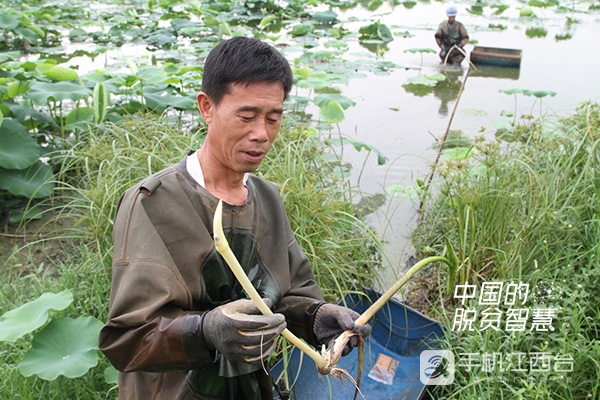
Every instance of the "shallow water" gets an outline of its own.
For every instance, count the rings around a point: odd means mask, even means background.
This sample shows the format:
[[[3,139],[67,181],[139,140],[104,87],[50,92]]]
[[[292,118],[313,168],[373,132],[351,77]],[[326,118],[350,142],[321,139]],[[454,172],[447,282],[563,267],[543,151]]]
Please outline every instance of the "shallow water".
[[[413,8],[382,6],[375,13],[384,14],[380,19],[395,32],[411,31],[412,38],[395,37],[383,58],[405,66],[423,68],[419,70],[396,69],[388,76],[370,76],[363,79],[354,79],[340,89],[358,104],[346,111],[346,119],[340,126],[343,133],[377,147],[391,160],[385,165],[379,167],[375,156],[371,155],[361,175],[365,152],[358,153],[347,145],[343,157],[354,165],[352,179],[366,194],[385,193],[385,187],[395,184],[414,185],[417,177],[425,178],[430,163],[435,159],[435,153],[431,148],[436,138],[446,130],[461,86],[468,69],[468,59],[459,68],[441,66],[438,54],[404,52],[411,48],[437,48],[433,37],[438,24],[443,21],[447,4],[418,2]],[[497,120],[513,121],[512,117],[501,116],[502,110],[539,117],[541,113],[560,116],[570,114],[579,103],[588,100],[600,101],[600,52],[591,49],[600,37],[600,14],[569,13],[559,14],[549,9],[533,8],[540,19],[519,19],[517,7],[524,5],[516,2],[501,15],[507,19],[490,16],[492,10],[488,6],[484,9],[487,16],[470,15],[466,10],[467,5],[458,5],[459,13],[457,19],[466,26],[471,40],[482,46],[522,49],[523,56],[520,68],[483,68],[470,72],[450,128],[476,136],[483,127],[487,138],[493,139]],[[405,260],[412,252],[408,238],[414,227],[415,207],[413,200],[388,197],[388,201],[378,212],[370,216],[370,223],[377,227],[386,241],[390,257],[390,276],[403,270]],[[402,88],[409,77],[439,73],[445,74],[449,81],[440,83],[431,93],[420,97]],[[513,88],[554,91],[556,96],[543,98],[540,111],[540,99],[519,94],[514,97],[498,91]],[[372,13],[361,7],[340,13],[340,19],[346,20]],[[527,37],[527,27],[543,27],[548,31],[545,37]],[[362,20],[343,24],[348,30],[368,24]],[[490,31],[489,23],[506,25],[507,29]],[[572,39],[557,41],[555,35],[572,34]],[[357,43],[353,43],[349,52],[364,51]],[[580,21],[569,26],[567,17]],[[469,54],[475,45],[470,43],[465,48]]]

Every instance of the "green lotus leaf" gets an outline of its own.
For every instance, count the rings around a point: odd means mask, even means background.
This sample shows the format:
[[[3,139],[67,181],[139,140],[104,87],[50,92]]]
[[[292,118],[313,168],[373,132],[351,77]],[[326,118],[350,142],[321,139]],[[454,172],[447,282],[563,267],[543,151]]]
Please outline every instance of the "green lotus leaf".
[[[340,137],[342,138],[331,139],[332,143],[341,145],[346,144],[351,144],[357,151],[361,151],[363,148],[368,151],[372,151],[377,154],[378,158],[378,165],[382,165],[386,163],[388,159],[379,149],[362,141],[356,140],[352,138],[348,137]]]
[[[326,48],[330,48],[331,47],[339,49],[343,48],[347,48],[349,46],[347,42],[342,40],[330,40],[326,42],[325,41],[324,45]]]
[[[76,71],[70,68],[60,65],[56,65],[43,72],[43,74],[51,79],[56,82],[69,81],[76,80],[78,76]]]
[[[462,109],[459,111],[467,115],[476,116],[483,116],[487,115],[487,112],[485,110],[477,109]]]
[[[76,101],[92,95],[92,90],[86,87],[69,82],[61,82],[53,83],[39,82],[32,82],[29,91],[24,95],[35,102],[36,104],[43,105],[47,104],[48,100],[59,101],[67,99],[74,101]]]
[[[557,93],[552,91],[544,90],[536,91],[528,90],[523,92],[524,95],[529,96],[534,96],[538,98],[542,98],[548,96],[552,96],[552,97],[556,96]]]
[[[418,52],[421,53],[437,53],[437,51],[433,49],[429,48],[410,48],[412,49],[408,49],[404,50],[405,54],[407,52],[413,53],[413,54]]]
[[[499,89],[499,92],[509,94],[525,93],[526,89],[518,88],[512,88],[510,89]]]
[[[426,75],[426,78],[440,82],[446,80],[446,76],[445,75],[440,73],[435,73],[437,74]]]
[[[69,306],[73,301],[73,295],[68,289],[57,294],[51,293],[44,293],[37,299],[5,313],[0,319],[0,340],[3,341],[13,342],[22,336],[40,327],[47,321],[48,315],[48,310],[62,310]]]
[[[168,77],[167,73],[161,68],[150,66],[140,66],[135,76],[146,83],[154,84],[158,84],[164,82]]]
[[[75,378],[83,375],[98,363],[98,336],[104,324],[94,317],[82,317],[77,319],[59,318],[53,320],[41,331],[34,337],[31,348],[25,355],[18,367],[22,375],[27,377],[35,374],[43,379],[51,381],[56,379],[60,374],[70,378]]]
[[[93,108],[87,107],[77,107],[70,112],[67,116],[66,121],[66,126],[70,128],[75,128],[83,130],[87,130],[94,121],[95,117],[95,112]]]
[[[27,168],[33,164],[39,158],[41,151],[40,147],[30,135],[27,128],[14,120],[9,118],[4,118],[0,130],[1,139],[0,142],[0,167],[12,170],[19,170]]]
[[[171,107],[181,110],[192,110],[197,108],[197,102],[195,96],[179,96],[168,94],[144,93],[144,97],[147,102],[147,106],[151,109],[155,111],[164,111],[166,108]]]
[[[356,106],[356,102],[343,95],[335,94],[320,94],[314,97],[314,103],[320,107],[324,107],[332,101],[337,101],[341,106],[345,110],[352,106]]]
[[[450,149],[444,150],[442,154],[445,158],[457,161],[463,160],[471,157],[475,155],[476,151],[472,148],[457,147]]]
[[[9,218],[9,222],[14,223],[20,223],[21,221],[32,220],[37,220],[42,218],[43,214],[37,205],[23,211],[11,210]]]
[[[512,128],[512,123],[506,120],[496,120],[492,122],[496,126],[509,129]]]
[[[342,123],[345,119],[345,114],[343,109],[339,102],[334,100],[329,102],[326,106],[319,108],[319,116],[324,120],[329,123]]]
[[[298,87],[307,89],[311,88],[316,89],[321,89],[329,86],[330,82],[329,77],[325,76],[318,76],[312,75],[305,79],[299,81],[297,84]]]
[[[313,24],[308,22],[304,22],[296,25],[292,28],[291,34],[294,36],[303,36],[314,31],[315,28]]]
[[[421,193],[421,189],[417,186],[411,185],[407,185],[398,184],[394,185],[386,186],[386,193],[391,196],[398,197],[403,197],[413,199],[419,198]]]
[[[0,189],[4,189],[15,195],[30,198],[41,198],[49,196],[54,188],[55,180],[52,169],[49,165],[45,164],[38,160],[27,169],[18,170],[12,169],[5,169],[0,166]]]
[[[6,13],[8,14],[0,14],[0,29],[6,30],[8,31],[13,30],[19,26],[20,24],[20,19],[18,15],[12,14]]]
[[[429,86],[432,87],[436,86],[437,82],[436,80],[421,76],[417,76],[419,77],[409,77],[408,79],[409,83],[417,85]]]
[[[313,14],[313,19],[314,19],[320,23],[329,24],[334,23],[337,19],[338,14],[332,10],[330,9],[331,10],[323,11],[318,11]]]
[[[109,384],[118,384],[118,378],[119,372],[114,366],[110,365],[105,369],[104,373],[105,381]]]

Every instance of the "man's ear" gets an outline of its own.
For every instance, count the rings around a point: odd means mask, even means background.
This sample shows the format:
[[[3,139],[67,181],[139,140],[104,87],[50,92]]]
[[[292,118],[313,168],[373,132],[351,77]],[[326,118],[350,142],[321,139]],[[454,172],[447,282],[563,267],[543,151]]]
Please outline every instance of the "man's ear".
[[[198,108],[201,114],[203,120],[207,123],[211,122],[212,114],[214,109],[214,105],[212,101],[208,95],[203,92],[199,92],[197,98]]]

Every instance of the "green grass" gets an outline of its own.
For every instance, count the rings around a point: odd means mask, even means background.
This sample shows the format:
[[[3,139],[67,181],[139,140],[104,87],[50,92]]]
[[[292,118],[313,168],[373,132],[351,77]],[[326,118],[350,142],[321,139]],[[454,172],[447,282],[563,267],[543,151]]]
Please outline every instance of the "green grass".
[[[11,257],[3,256],[3,279],[0,283],[0,314],[35,299],[45,292],[58,292],[68,288],[74,295],[74,303],[62,312],[51,311],[51,318],[62,316],[74,318],[91,315],[103,321],[107,319],[111,276],[110,269],[112,250],[111,233],[116,205],[124,190],[150,174],[179,161],[190,149],[200,148],[205,130],[201,124],[196,131],[186,132],[158,117],[149,115],[129,117],[121,124],[104,124],[101,130],[88,133],[85,139],[60,159],[60,182],[53,197],[42,203],[47,215],[40,225],[23,227],[29,236],[39,228],[44,237],[28,242],[15,241]],[[339,183],[322,157],[328,150],[317,137],[312,136],[306,127],[289,123],[283,130],[258,174],[278,184],[294,231],[310,259],[318,281],[329,300],[336,301],[359,283],[370,284],[376,277],[376,268],[379,264],[380,245],[374,233],[353,215],[349,192],[339,190]],[[30,346],[34,332],[12,343],[0,343],[0,399],[116,399],[116,386],[105,382],[104,371],[110,364],[102,356],[99,365],[80,378],[70,379],[62,377],[50,382],[34,377],[23,377],[16,368]]]
[[[428,199],[423,221],[414,235],[416,249],[434,245],[447,235],[459,251],[459,284],[476,284],[480,291],[482,282],[528,283],[531,289],[554,286],[561,294],[555,298],[531,295],[523,307],[531,310],[535,308],[556,308],[557,312],[552,325],[554,329],[546,332],[531,331],[529,323],[525,332],[492,331],[454,332],[445,339],[445,347],[452,349],[458,360],[465,360],[465,353],[485,354],[500,353],[504,354],[550,352],[553,360],[559,354],[573,356],[573,371],[528,372],[484,371],[480,368],[457,367],[457,381],[453,386],[436,388],[436,398],[486,399],[507,398],[543,399],[558,398],[586,399],[600,397],[600,299],[598,292],[600,279],[600,105],[584,103],[574,116],[553,121],[547,119],[516,127],[521,140],[509,144],[493,142],[476,144],[477,156],[467,161],[447,163],[441,167],[437,193]],[[431,305],[431,312],[452,327],[456,308],[461,302],[439,297]],[[478,314],[486,308],[474,299],[466,302],[466,307],[477,308]],[[488,168],[484,174],[473,174],[472,165],[484,165]],[[501,304],[498,308],[506,313],[507,306]],[[446,277],[439,273],[438,281],[443,282]]]

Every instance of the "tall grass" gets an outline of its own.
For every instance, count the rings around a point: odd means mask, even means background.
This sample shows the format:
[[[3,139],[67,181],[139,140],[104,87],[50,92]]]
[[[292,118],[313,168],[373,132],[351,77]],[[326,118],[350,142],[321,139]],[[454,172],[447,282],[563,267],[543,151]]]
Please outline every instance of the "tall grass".
[[[74,294],[75,302],[66,310],[52,313],[51,317],[92,315],[103,321],[107,319],[111,275],[110,270],[112,251],[111,235],[115,209],[123,191],[148,175],[177,162],[190,150],[200,148],[205,131],[203,125],[188,133],[157,116],[133,116],[118,124],[105,124],[62,157],[60,184],[48,205],[47,230],[45,238],[15,246],[15,253],[4,265],[5,277],[0,284],[0,314],[46,293],[70,289]],[[258,174],[278,185],[294,232],[310,259],[318,281],[329,300],[337,300],[359,283],[368,284],[375,278],[380,244],[373,232],[352,215],[348,194],[337,189],[337,180],[321,159],[327,148],[304,127],[290,123],[282,131]],[[102,357],[100,364],[81,378],[67,379],[63,377],[51,382],[34,377],[24,378],[16,368],[30,345],[32,334],[12,344],[0,343],[0,399],[116,399],[116,387],[105,382],[104,371],[110,364]],[[48,251],[44,264],[39,265],[39,254]]]
[[[600,297],[597,292],[600,284],[600,107],[596,104],[583,104],[574,116],[553,121],[543,120],[517,127],[521,140],[512,144],[478,143],[476,159],[460,162],[449,162],[442,168],[438,194],[429,200],[424,221],[415,233],[414,241],[417,248],[432,246],[448,235],[459,250],[461,264],[458,284],[475,284],[480,291],[482,282],[529,283],[532,292],[524,308],[555,308],[557,312],[552,324],[553,330],[544,331],[530,330],[530,324],[524,332],[509,332],[502,330],[457,331],[448,335],[445,345],[453,350],[460,364],[466,364],[467,354],[504,354],[547,352],[554,356],[573,356],[573,371],[554,371],[542,372],[529,370],[525,372],[485,371],[480,367],[470,368],[458,365],[456,384],[447,388],[437,387],[435,398],[525,398],[529,399],[554,398],[600,398]],[[439,298],[430,304],[434,312],[452,328],[456,309],[461,304],[450,299]],[[477,305],[477,297],[464,305],[480,312],[487,307]],[[506,312],[507,307],[501,303],[497,309]],[[552,296],[540,289],[554,290]],[[475,326],[480,327],[478,318]]]

